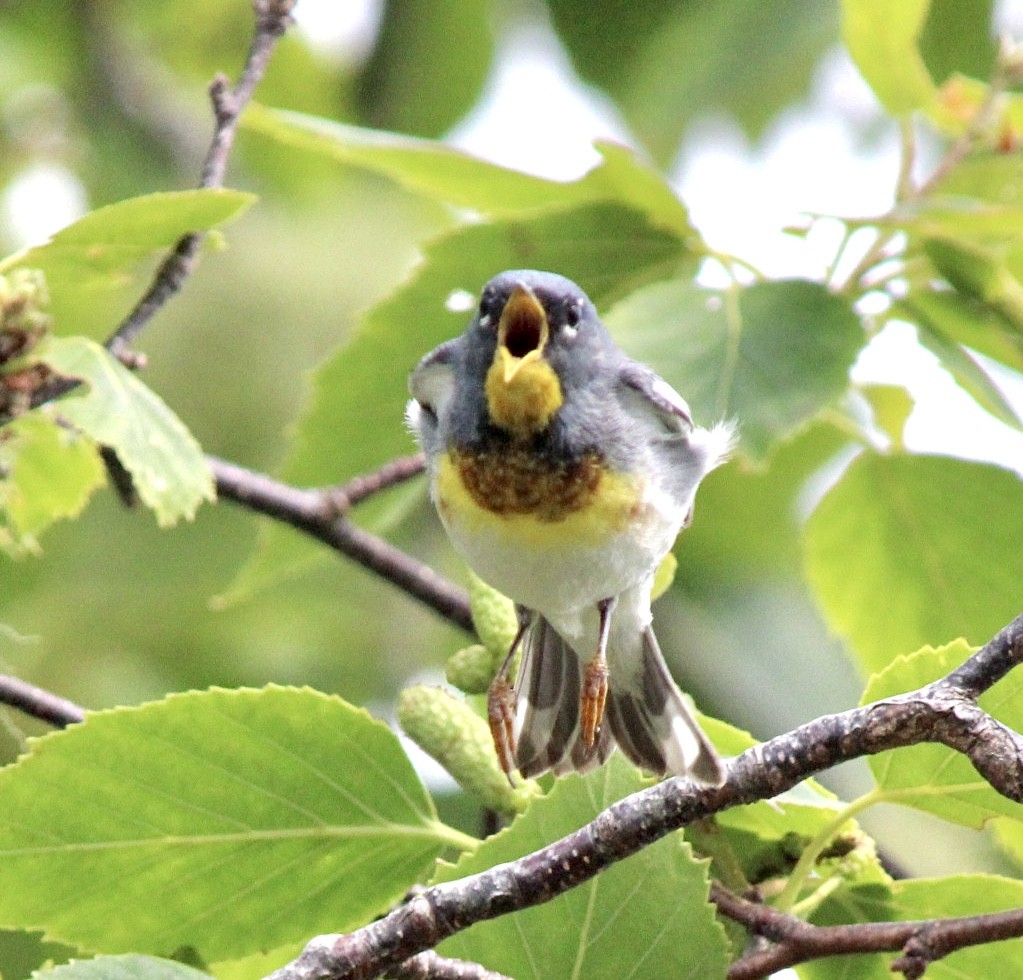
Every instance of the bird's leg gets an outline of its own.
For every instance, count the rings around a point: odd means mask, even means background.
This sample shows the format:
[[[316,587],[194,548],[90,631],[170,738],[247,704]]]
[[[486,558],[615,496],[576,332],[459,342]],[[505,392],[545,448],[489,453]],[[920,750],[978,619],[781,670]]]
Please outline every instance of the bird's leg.
[[[514,721],[516,702],[514,690],[507,677],[515,654],[531,621],[531,612],[519,606],[518,611],[519,626],[509,650],[488,689],[487,702],[488,720],[498,760],[509,781],[513,783],[515,741],[514,734]]]
[[[608,690],[608,669],[606,659],[606,653],[612,614],[617,602],[617,596],[598,601],[599,629],[596,656],[585,666],[580,706],[581,737],[585,746],[589,749],[595,744],[598,732],[603,719]]]

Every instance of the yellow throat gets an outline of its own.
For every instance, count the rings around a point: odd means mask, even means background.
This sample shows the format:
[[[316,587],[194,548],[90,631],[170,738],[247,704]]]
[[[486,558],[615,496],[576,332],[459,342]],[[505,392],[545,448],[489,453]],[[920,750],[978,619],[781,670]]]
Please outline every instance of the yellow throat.
[[[520,284],[513,291],[505,305],[498,325],[497,348],[485,381],[485,391],[490,418],[494,424],[518,438],[527,438],[544,430],[564,400],[558,375],[542,356],[550,335],[546,312],[534,293]]]

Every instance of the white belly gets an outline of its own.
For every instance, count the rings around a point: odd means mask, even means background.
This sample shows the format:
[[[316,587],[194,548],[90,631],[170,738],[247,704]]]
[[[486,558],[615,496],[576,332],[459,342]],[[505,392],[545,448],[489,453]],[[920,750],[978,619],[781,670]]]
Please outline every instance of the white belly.
[[[666,495],[644,487],[630,491],[626,506],[608,495],[608,503],[572,514],[559,521],[542,521],[528,514],[496,514],[479,507],[463,490],[460,483],[444,477],[443,471],[433,485],[439,514],[454,546],[481,578],[518,603],[542,614],[568,639],[583,629],[579,621],[583,610],[594,610],[597,603],[646,583],[672,545],[685,517]]]

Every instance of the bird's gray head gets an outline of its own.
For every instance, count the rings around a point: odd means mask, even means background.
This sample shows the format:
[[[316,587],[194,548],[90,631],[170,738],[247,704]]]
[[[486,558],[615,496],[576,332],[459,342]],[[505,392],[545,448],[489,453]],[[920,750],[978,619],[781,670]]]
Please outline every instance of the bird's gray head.
[[[584,387],[593,380],[613,345],[589,298],[575,283],[557,274],[531,270],[513,270],[496,275],[482,290],[479,308],[466,333],[466,365],[468,377],[484,388],[489,421],[514,437],[526,438],[544,431],[565,400],[567,391]]]

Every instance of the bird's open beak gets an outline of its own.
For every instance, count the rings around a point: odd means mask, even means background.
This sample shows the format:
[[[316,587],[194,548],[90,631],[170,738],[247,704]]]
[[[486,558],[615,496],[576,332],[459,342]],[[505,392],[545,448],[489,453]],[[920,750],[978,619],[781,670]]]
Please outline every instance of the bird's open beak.
[[[543,306],[529,288],[520,283],[514,289],[506,302],[499,321],[495,359],[501,365],[504,384],[509,384],[516,374],[524,365],[541,357],[550,335],[548,320]]]

